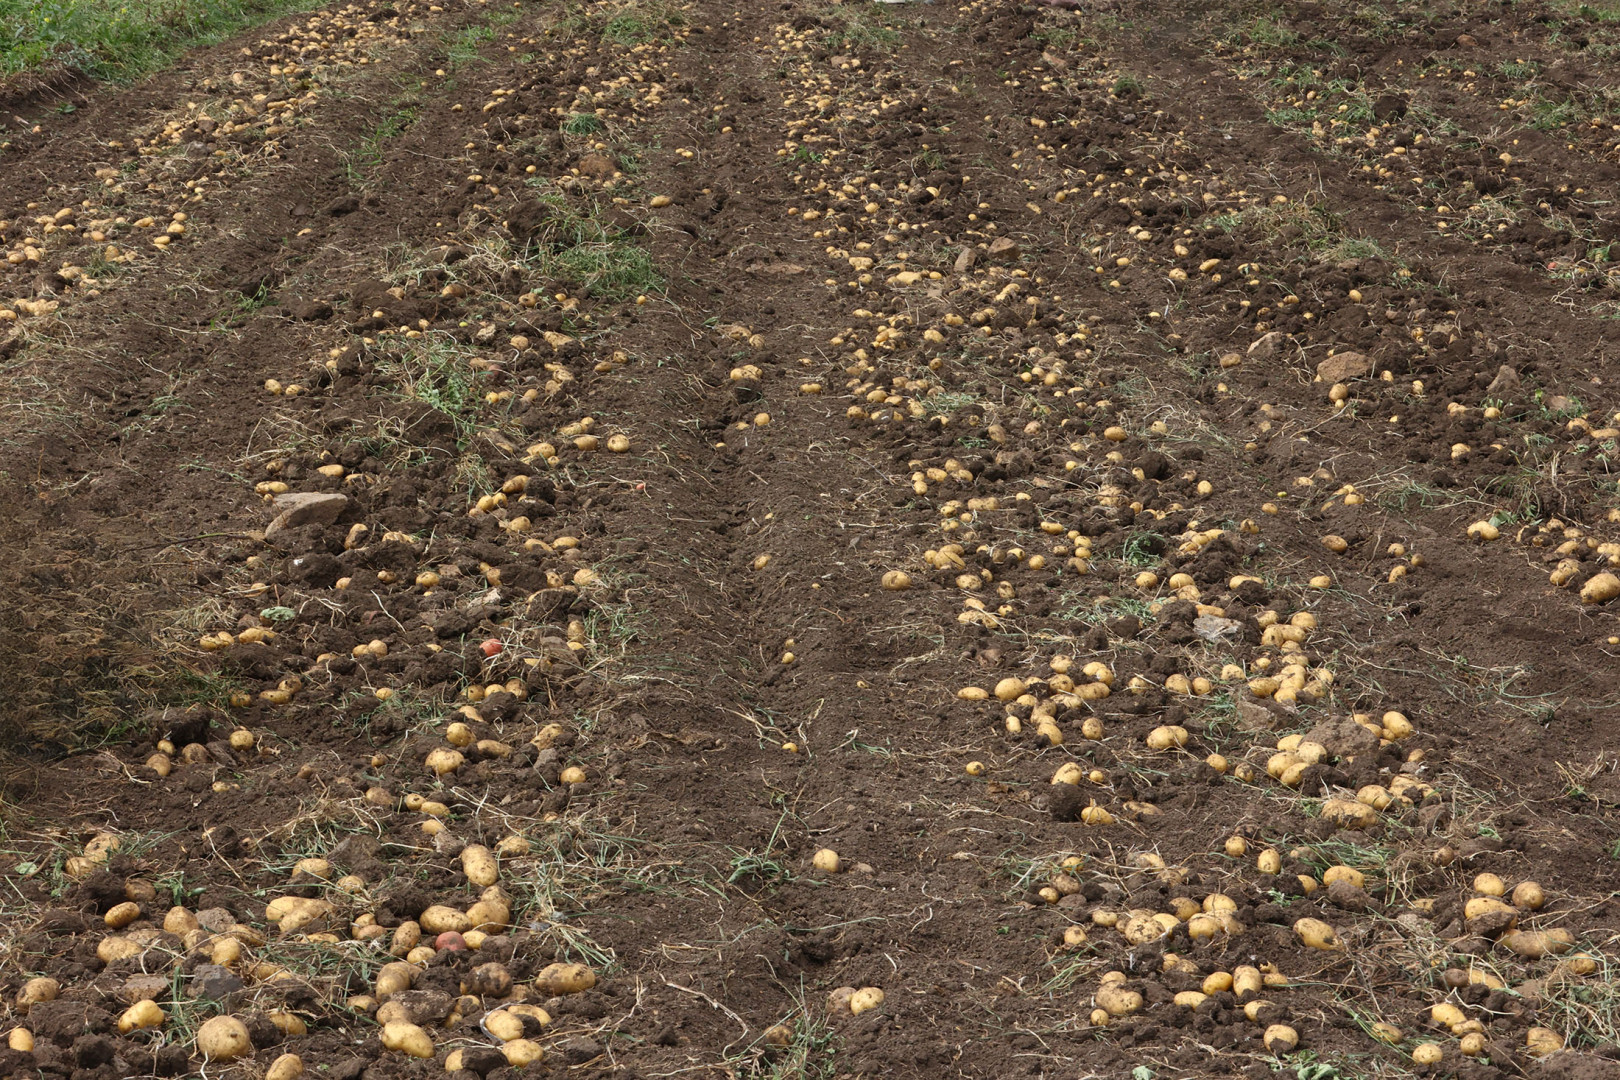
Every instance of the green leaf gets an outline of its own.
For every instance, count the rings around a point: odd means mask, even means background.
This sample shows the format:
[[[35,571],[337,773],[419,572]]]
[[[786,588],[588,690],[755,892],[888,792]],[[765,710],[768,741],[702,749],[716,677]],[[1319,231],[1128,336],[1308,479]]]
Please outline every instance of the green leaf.
[[[282,606],[274,606],[263,610],[260,614],[262,618],[278,622],[292,620],[297,616],[293,608]]]
[[[20,876],[25,877],[31,876],[37,872],[39,868],[38,864],[31,862],[21,862],[14,867],[14,871]]]
[[[1151,1068],[1145,1065],[1139,1065],[1133,1069],[1131,1074],[1132,1080],[1154,1080],[1156,1074]]]

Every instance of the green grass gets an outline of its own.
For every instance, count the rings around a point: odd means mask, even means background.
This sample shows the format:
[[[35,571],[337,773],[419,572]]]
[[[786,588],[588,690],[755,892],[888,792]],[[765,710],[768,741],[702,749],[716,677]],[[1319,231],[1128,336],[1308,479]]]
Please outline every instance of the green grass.
[[[318,6],[313,0],[0,0],[0,76],[62,63],[102,79],[128,82],[167,65],[187,48],[219,42],[248,27],[277,16]]]
[[[594,295],[612,301],[623,301],[662,290],[664,282],[647,250],[632,241],[624,231],[604,224],[591,204],[578,209],[562,195],[549,192],[538,196],[553,212],[542,233],[530,240],[525,256],[537,272],[545,277],[570,281],[589,288]]]

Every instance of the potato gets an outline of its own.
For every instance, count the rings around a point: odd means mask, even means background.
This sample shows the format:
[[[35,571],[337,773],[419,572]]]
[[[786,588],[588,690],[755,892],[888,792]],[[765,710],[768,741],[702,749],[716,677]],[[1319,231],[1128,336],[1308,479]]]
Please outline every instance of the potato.
[[[1331,798],[1322,803],[1321,814],[1323,819],[1347,830],[1363,830],[1373,827],[1379,820],[1377,811],[1371,807],[1353,799],[1339,798]]]
[[[568,766],[562,770],[559,776],[559,782],[564,785],[571,785],[584,783],[587,779],[587,775],[584,769],[578,766]]]
[[[506,1042],[523,1037],[524,1026],[520,1017],[503,1008],[485,1015],[483,1022],[485,1030],[503,1042]],[[383,1016],[379,1010],[379,1020]]]
[[[1281,1054],[1288,1053],[1294,1050],[1298,1044],[1298,1033],[1293,1027],[1283,1024],[1272,1024],[1267,1027],[1263,1035],[1263,1042],[1267,1050],[1275,1054]]]
[[[1579,595],[1583,604],[1605,603],[1620,596],[1620,578],[1609,572],[1603,572],[1593,576],[1581,587]]]
[[[1256,867],[1259,872],[1267,874],[1275,874],[1280,872],[1281,866],[1281,855],[1274,849],[1268,849],[1261,852],[1256,859]]]
[[[1560,1051],[1565,1047],[1562,1038],[1553,1030],[1541,1027],[1530,1027],[1526,1033],[1526,1046],[1529,1053],[1533,1056],[1539,1057]]]
[[[1195,1009],[1205,1001],[1208,996],[1202,992],[1189,990],[1176,993],[1173,998],[1173,1004],[1191,1009]]]
[[[1422,1065],[1438,1064],[1444,1058],[1444,1050],[1438,1043],[1421,1043],[1412,1050],[1412,1059],[1415,1064]]]
[[[383,1025],[380,1037],[385,1049],[397,1051],[416,1058],[431,1058],[434,1054],[434,1046],[432,1038],[423,1028],[411,1023],[397,1021]]]
[[[297,1054],[291,1053],[286,1053],[277,1058],[266,1071],[264,1080],[298,1080],[304,1070],[303,1062]]]
[[[543,1060],[545,1050],[537,1043],[528,1039],[519,1038],[507,1042],[500,1048],[509,1066],[519,1068]]]
[[[1141,993],[1125,989],[1119,985],[1110,983],[1099,987],[1095,995],[1095,1001],[1110,1017],[1118,1017],[1132,1014],[1140,1010],[1144,1004]]]
[[[1024,680],[1016,677],[1009,677],[999,680],[994,689],[994,697],[1003,702],[1009,702],[1015,700],[1026,692],[1027,686]]]
[[[1520,910],[1533,911],[1539,910],[1544,906],[1546,898],[1543,889],[1537,882],[1526,880],[1516,885],[1512,892],[1511,901],[1512,905]]]
[[[1405,1038],[1404,1034],[1399,1027],[1385,1022],[1375,1022],[1368,1027],[1368,1032],[1373,1038],[1390,1045],[1397,1045]]]
[[[376,997],[381,1001],[386,1001],[391,995],[411,989],[418,969],[407,963],[396,961],[384,965],[379,971],[376,979],[375,988]]]
[[[413,966],[421,968],[432,962],[436,954],[436,950],[426,946],[419,946],[406,955],[405,961]]]
[[[535,987],[542,997],[554,997],[583,992],[595,986],[597,979],[596,974],[588,966],[577,963],[552,963],[542,970],[535,980]]]
[[[471,929],[473,925],[465,913],[447,905],[432,905],[421,913],[417,921],[425,934],[435,935],[448,931],[462,932]]]
[[[1233,981],[1232,991],[1239,1001],[1255,996],[1262,991],[1264,984],[1261,972],[1255,967],[1248,965],[1241,965],[1233,969],[1232,977]]]
[[[252,1054],[253,1048],[246,1024],[234,1017],[222,1014],[205,1021],[198,1030],[196,1038],[197,1051],[208,1061],[230,1061]]]
[[[96,951],[97,957],[107,964],[138,956],[143,952],[142,947],[134,941],[126,937],[116,936],[108,936],[98,943]]]
[[[829,848],[823,848],[816,851],[812,858],[812,865],[815,870],[830,874],[838,873],[840,869],[840,859],[837,852]]]
[[[1178,725],[1164,725],[1156,728],[1149,732],[1145,740],[1148,747],[1156,752],[1185,746],[1189,736],[1187,729]]]
[[[425,759],[426,766],[437,775],[441,776],[457,771],[465,762],[465,757],[458,751],[441,747],[429,752]]]
[[[1222,929],[1221,922],[1216,916],[1209,914],[1198,914],[1189,919],[1186,924],[1187,934],[1195,941],[1204,941],[1213,939]]]
[[[1363,888],[1365,884],[1365,877],[1360,871],[1348,866],[1340,864],[1329,867],[1322,875],[1322,884],[1330,886],[1338,881],[1344,881],[1356,888]]]
[[[139,905],[133,902],[127,901],[113,906],[103,916],[105,925],[114,930],[122,929],[140,918],[142,913]]]
[[[1472,898],[1467,901],[1464,908],[1465,919],[1469,921],[1487,920],[1494,924],[1494,930],[1502,931],[1514,929],[1517,923],[1518,911],[1496,897],[1487,895]]]
[[[121,1034],[128,1034],[135,1030],[159,1027],[165,1023],[166,1017],[162,1009],[153,1000],[142,1000],[133,1004],[121,1014],[117,1022],[118,1029]]]
[[[910,575],[903,571],[892,570],[883,574],[881,580],[881,587],[887,591],[903,591],[909,589],[913,583]]]
[[[1467,1014],[1457,1005],[1450,1002],[1441,1002],[1431,1006],[1429,1012],[1431,1020],[1442,1027],[1452,1029],[1463,1023],[1467,1020]]]
[[[1308,947],[1324,950],[1342,950],[1345,946],[1332,926],[1320,920],[1308,917],[1297,920],[1293,925],[1293,929],[1303,944]]]
[[[472,927],[462,932],[464,940],[471,948],[471,935],[482,932],[486,934],[503,932],[510,924],[511,918],[510,905],[498,899],[478,900],[468,908],[465,917]]]
[[[8,1033],[7,1042],[10,1049],[25,1053],[32,1053],[35,1046],[34,1039],[31,1032],[24,1028],[19,1027],[13,1029]]]
[[[421,942],[422,932],[420,924],[414,920],[404,920],[393,932],[389,949],[390,954],[397,957],[402,957],[408,953]]]
[[[300,1036],[307,1033],[307,1026],[302,1019],[295,1014],[283,1011],[274,1011],[267,1014],[266,1018],[285,1036]]]
[[[828,993],[826,1008],[829,1013],[847,1013],[849,1009],[849,1001],[857,991],[855,987],[841,986]]]
[[[17,998],[19,1011],[25,1014],[32,1005],[42,1002],[54,1001],[58,996],[60,988],[56,980],[48,977],[35,977],[25,982]]]
[[[474,844],[464,848],[460,856],[464,872],[471,883],[483,887],[495,884],[498,878],[498,864],[492,852],[486,846]]]
[[[1500,942],[1518,956],[1528,959],[1537,959],[1549,955],[1557,955],[1568,951],[1574,946],[1574,937],[1569,931],[1561,929],[1539,931],[1512,930],[1503,935]]]
[[[885,995],[881,988],[867,987],[856,991],[851,997],[849,1003],[850,1011],[855,1015],[878,1007],[883,1003]]]
[[[1066,948],[1077,948],[1086,943],[1087,935],[1083,927],[1076,925],[1072,925],[1065,928],[1063,939]]]
[[[1504,883],[1498,875],[1491,873],[1481,873],[1474,878],[1473,886],[1474,890],[1483,895],[1497,897],[1504,896],[1507,890]]]

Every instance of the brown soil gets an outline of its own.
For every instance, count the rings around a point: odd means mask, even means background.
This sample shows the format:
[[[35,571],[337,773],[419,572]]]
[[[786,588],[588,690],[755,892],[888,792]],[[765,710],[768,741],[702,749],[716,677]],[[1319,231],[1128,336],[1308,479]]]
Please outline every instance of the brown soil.
[[[0,1076],[199,1075],[198,1025],[223,1012],[246,1022],[252,1055],[206,1074],[259,1076],[287,1052],[323,1078],[439,1076],[588,1076],[1605,1077],[1620,1067],[1617,625],[1603,576],[1619,558],[1620,22],[1612,11],[1539,4],[982,4],[582,4],[355,1],[265,27],[130,89],[50,76],[0,92],[0,355],[7,797],[0,992],[33,1048],[0,1051]],[[500,845],[505,907],[476,951],[425,948],[391,1010],[427,1031],[431,1060],[383,1048],[375,977],[429,906],[473,904],[463,848]],[[509,1067],[493,1031],[524,1001],[543,1062]],[[540,972],[554,961],[588,964],[595,986],[565,995]],[[118,1016],[143,995],[163,1006],[164,1026],[119,1034]],[[274,524],[277,493],[341,495]],[[278,927],[265,909],[288,895],[329,903]],[[1516,908],[1481,911],[1479,874],[1497,875]],[[1299,919],[1330,923],[1340,948],[1303,947]],[[464,734],[461,763],[438,776],[424,762]],[[855,1014],[837,989],[880,988],[881,1004]],[[18,994],[37,975],[61,992],[29,1008]],[[1264,1003],[1221,977],[1257,967]],[[1558,954],[1525,958],[1537,930]]]

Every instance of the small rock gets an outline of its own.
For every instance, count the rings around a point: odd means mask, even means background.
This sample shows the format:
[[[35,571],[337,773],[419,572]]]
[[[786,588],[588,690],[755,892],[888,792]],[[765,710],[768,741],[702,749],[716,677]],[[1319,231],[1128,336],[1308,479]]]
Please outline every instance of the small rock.
[[[1379,745],[1379,736],[1356,722],[1351,717],[1341,715],[1323,720],[1304,737],[1304,741],[1316,742],[1327,748],[1332,755],[1340,758],[1375,753]]]
[[[598,180],[610,179],[618,170],[612,159],[604,154],[592,153],[582,157],[577,165],[582,174]]]
[[[129,1004],[147,1000],[154,1001],[167,998],[170,988],[170,981],[167,977],[155,975],[135,975],[126,980],[118,992],[119,999]]]
[[[1261,702],[1239,696],[1234,699],[1239,728],[1249,731],[1265,731],[1274,730],[1279,724],[1280,718],[1278,714],[1279,708],[1270,706]]]
[[[1334,881],[1327,889],[1327,898],[1330,903],[1343,910],[1354,912],[1364,912],[1371,906],[1371,899],[1363,889],[1347,881],[1340,879]]]
[[[1479,42],[1470,34],[1464,33],[1457,36],[1455,43],[1458,47],[1465,48],[1476,48]]]
[[[954,263],[954,273],[964,273],[972,269],[977,260],[978,254],[976,248],[968,247],[959,252]]]
[[[1252,343],[1247,350],[1247,358],[1262,362],[1277,359],[1282,353],[1286,345],[1290,343],[1289,336],[1280,331],[1271,331]]]
[[[215,934],[222,934],[229,930],[231,926],[235,925],[237,920],[228,910],[220,907],[211,907],[198,912],[196,917],[201,928]]]
[[[278,513],[265,530],[266,540],[280,532],[312,524],[325,526],[333,524],[349,505],[348,497],[340,493],[305,493],[288,493],[276,496],[272,504]]]
[[[1019,245],[1011,239],[1006,237],[1000,237],[990,242],[986,252],[988,258],[993,261],[1000,262],[1012,262],[1017,260],[1021,254]]]
[[[1517,371],[1509,365],[1500,365],[1496,375],[1487,388],[1485,394],[1486,398],[1493,398],[1504,400],[1519,388],[1521,381]]]
[[[566,1064],[572,1067],[581,1065],[601,1056],[604,1052],[602,1046],[594,1040],[587,1037],[579,1037],[562,1041],[554,1047],[562,1056]]]
[[[1365,376],[1372,371],[1372,363],[1369,358],[1359,352],[1341,352],[1327,358],[1317,365],[1317,378],[1326,383],[1337,383]]]
[[[194,998],[204,998],[221,1002],[231,994],[243,989],[245,984],[239,977],[222,966],[211,964],[203,964],[196,968],[187,987],[187,996]]]
[[[1193,628],[1198,637],[1213,643],[1219,643],[1223,640],[1240,641],[1243,636],[1243,624],[1236,620],[1208,615],[1200,615],[1193,620]]]

